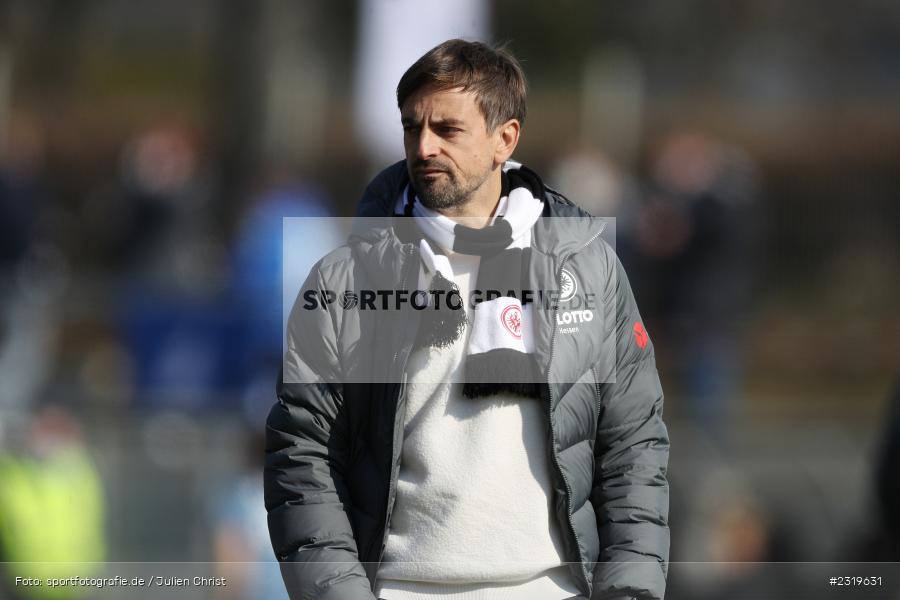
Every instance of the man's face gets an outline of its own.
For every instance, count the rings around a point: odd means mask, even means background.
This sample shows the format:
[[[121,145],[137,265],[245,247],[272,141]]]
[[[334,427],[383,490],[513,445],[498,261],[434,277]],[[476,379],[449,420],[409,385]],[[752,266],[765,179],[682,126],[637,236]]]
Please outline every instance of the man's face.
[[[460,89],[436,91],[433,87],[424,87],[408,97],[401,108],[401,118],[404,130],[404,142],[407,166],[411,180],[419,198],[426,207],[436,210],[462,206],[486,182],[494,167],[496,136],[486,130],[485,120],[477,105],[474,93],[460,91]]]

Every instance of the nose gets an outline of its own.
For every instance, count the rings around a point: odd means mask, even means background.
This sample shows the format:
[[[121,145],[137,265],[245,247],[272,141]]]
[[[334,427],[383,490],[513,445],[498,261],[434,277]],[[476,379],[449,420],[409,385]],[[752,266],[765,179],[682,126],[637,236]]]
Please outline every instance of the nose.
[[[439,137],[432,132],[428,127],[423,127],[420,132],[417,142],[416,153],[416,158],[420,160],[425,160],[437,156],[439,152]]]

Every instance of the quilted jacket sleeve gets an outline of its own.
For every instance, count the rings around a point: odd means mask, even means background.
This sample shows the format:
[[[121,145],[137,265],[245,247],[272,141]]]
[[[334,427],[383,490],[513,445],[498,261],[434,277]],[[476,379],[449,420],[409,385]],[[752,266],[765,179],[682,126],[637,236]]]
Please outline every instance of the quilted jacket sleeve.
[[[592,600],[629,598],[662,599],[665,593],[669,548],[667,467],[669,451],[669,438],[663,419],[663,394],[655,364],[653,345],[645,330],[624,270],[616,257],[610,255],[615,275],[610,280],[608,300],[615,305],[616,368],[607,383],[600,385],[601,411],[595,447],[595,470],[591,500],[597,514],[600,545],[600,555],[595,570]]]
[[[278,400],[269,413],[266,429],[266,457],[264,475],[265,500],[270,536],[291,600],[374,600],[367,577],[358,557],[357,547],[345,505],[349,505],[345,483],[349,446],[332,315],[327,310],[298,310],[296,306],[288,325],[288,345],[282,372],[277,385]],[[314,270],[303,289],[320,282]]]

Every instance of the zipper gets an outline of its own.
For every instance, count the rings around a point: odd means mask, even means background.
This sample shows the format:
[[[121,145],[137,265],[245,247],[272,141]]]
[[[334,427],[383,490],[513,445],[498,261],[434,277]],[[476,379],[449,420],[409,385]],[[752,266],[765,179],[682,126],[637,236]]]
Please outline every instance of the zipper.
[[[392,370],[401,377],[397,397],[397,405],[394,417],[394,426],[392,433],[396,438],[396,430],[400,430],[400,447],[398,451],[402,451],[403,423],[399,415],[401,405],[405,405],[404,396],[407,384],[406,365],[412,348],[411,347],[396,350],[392,358]],[[374,587],[377,574],[383,559],[396,493],[396,483],[399,472],[399,465],[394,457],[394,446],[392,442],[391,461],[391,478],[389,483],[388,498],[382,534],[382,542],[376,563],[372,582]],[[412,260],[416,253],[413,244],[404,244],[403,251],[409,257],[403,278],[404,284],[408,284],[413,270],[412,266],[418,266],[418,260]]]
[[[599,421],[600,413],[602,409],[601,395],[601,385],[599,379],[600,379],[598,371],[594,368],[592,368],[592,374],[594,381],[594,387],[596,403],[598,411],[598,427],[599,425]]]
[[[550,379],[550,375],[556,350],[555,343],[558,328],[557,323],[557,318],[559,311],[559,303],[556,303],[552,320],[553,331],[551,336],[550,353],[546,379],[548,400],[547,409],[551,439],[551,453],[554,465],[565,487],[567,495],[566,500],[566,520],[570,531],[576,543],[576,548],[580,556],[580,539],[572,521],[572,489],[562,470],[556,448],[556,433],[552,416],[553,394]],[[605,228],[605,224],[597,232],[582,245],[564,256],[560,261],[556,275],[558,289],[562,288],[562,271],[566,263],[571,256],[582,250],[595,241],[602,233]],[[580,560],[582,568],[582,575],[587,583],[588,589],[592,590],[592,583],[584,562]]]

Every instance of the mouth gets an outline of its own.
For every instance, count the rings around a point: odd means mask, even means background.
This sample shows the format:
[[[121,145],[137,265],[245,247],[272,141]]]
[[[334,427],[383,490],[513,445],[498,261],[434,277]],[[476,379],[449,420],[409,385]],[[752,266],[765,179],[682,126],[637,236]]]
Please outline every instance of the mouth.
[[[437,175],[441,173],[446,173],[447,170],[439,167],[433,166],[423,166],[418,166],[415,170],[416,174],[423,176],[432,176]]]

